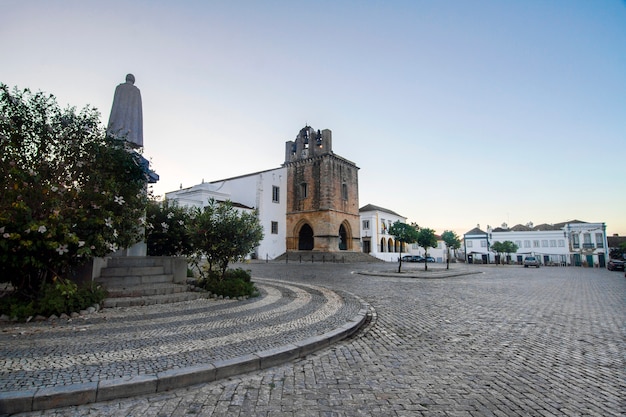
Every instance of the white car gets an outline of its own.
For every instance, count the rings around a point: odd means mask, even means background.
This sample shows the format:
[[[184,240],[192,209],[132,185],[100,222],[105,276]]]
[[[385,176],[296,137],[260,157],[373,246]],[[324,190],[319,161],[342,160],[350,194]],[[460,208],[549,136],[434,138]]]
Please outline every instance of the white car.
[[[525,268],[526,268],[530,266],[534,266],[538,268],[540,267],[540,265],[539,261],[536,257],[532,256],[528,256],[524,259],[523,264]]]

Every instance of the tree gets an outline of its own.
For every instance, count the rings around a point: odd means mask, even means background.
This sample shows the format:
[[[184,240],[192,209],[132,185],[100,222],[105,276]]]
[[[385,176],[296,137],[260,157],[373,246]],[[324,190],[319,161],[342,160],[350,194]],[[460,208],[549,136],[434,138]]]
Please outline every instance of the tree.
[[[194,248],[194,256],[192,262],[196,267],[201,276],[206,277],[205,271],[200,267],[201,260],[205,259],[208,265],[208,272],[215,269],[219,272],[222,280],[225,274],[229,263],[241,260],[253,250],[263,238],[263,229],[259,221],[257,212],[250,213],[237,210],[230,201],[218,202],[211,198],[208,205],[203,208],[196,208],[191,211],[191,237]]]
[[[461,242],[457,234],[453,231],[445,230],[441,236],[446,244],[447,256],[447,262],[446,269],[449,269],[450,249],[456,250],[460,248]]]
[[[491,246],[491,250],[492,250],[497,253],[499,258],[501,258],[501,256],[500,254],[504,253],[506,248],[503,242],[495,241]],[[497,261],[496,264],[498,263]]]
[[[434,249],[437,245],[437,239],[434,230],[427,228],[423,228],[419,230],[417,238],[417,243],[419,246],[424,248],[425,252],[425,258],[429,257],[428,256],[428,248],[432,247]],[[424,262],[425,266],[425,272],[427,269],[427,265],[428,263],[427,260]]]
[[[147,197],[145,192],[146,172],[140,161],[140,156],[132,150],[124,140],[117,140],[107,137],[96,109],[86,107],[78,113],[75,108],[60,109],[53,95],[8,89],[6,85],[0,83],[0,276],[8,278],[15,288],[23,294],[34,297],[51,279],[68,275],[73,268],[96,256],[103,256],[121,247],[127,247],[141,239],[141,230],[137,226],[143,217]]]
[[[389,228],[389,234],[394,236],[395,240],[400,242],[400,257],[399,262],[398,273],[402,272],[401,271],[402,261],[402,248],[403,244],[407,244],[416,242],[418,234],[416,227],[399,221],[397,221]]]
[[[511,241],[507,241],[501,242],[495,242],[491,245],[491,249],[498,254],[506,254],[508,257],[512,253],[517,252],[518,248],[516,244]],[[504,259],[503,261],[502,257],[500,263],[504,263]]]
[[[515,253],[520,248],[513,242],[508,240],[503,242],[503,250],[504,252],[507,256],[507,263],[511,253]]]

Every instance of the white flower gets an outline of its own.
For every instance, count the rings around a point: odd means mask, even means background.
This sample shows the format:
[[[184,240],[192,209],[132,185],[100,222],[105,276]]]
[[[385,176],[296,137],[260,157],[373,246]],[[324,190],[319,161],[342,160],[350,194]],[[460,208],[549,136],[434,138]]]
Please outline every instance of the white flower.
[[[169,227],[169,226],[166,222],[162,222],[161,225],[164,231],[167,231]]]
[[[170,219],[174,217],[174,213],[173,212],[169,212],[167,215],[167,218]]]
[[[78,245],[79,247],[83,247],[85,245],[85,241],[78,241]]]
[[[184,221],[182,220],[180,220],[178,221],[179,225],[183,226],[184,225]]]
[[[55,250],[60,254],[58,255],[63,255],[63,254],[68,252],[68,245],[66,244],[65,245],[61,245]]]
[[[39,227],[38,230],[39,233],[45,233],[47,230],[46,226],[43,225]]]
[[[105,225],[108,227],[112,227],[113,225],[112,219],[109,216],[106,220],[105,218]]]
[[[117,245],[113,243],[108,243],[108,246],[109,250],[113,252],[117,250]]]
[[[30,233],[30,228],[26,228],[28,229],[24,230],[25,235],[26,234]]]
[[[115,203],[120,204],[118,205],[123,205],[125,202],[123,196],[116,196],[114,199]]]
[[[118,237],[118,233],[114,228],[113,235],[116,239]]]
[[[58,187],[54,186],[52,186],[51,189],[52,192],[54,192],[58,191]]]
[[[3,236],[3,238],[9,238],[10,236],[10,234],[8,233],[4,233]]]

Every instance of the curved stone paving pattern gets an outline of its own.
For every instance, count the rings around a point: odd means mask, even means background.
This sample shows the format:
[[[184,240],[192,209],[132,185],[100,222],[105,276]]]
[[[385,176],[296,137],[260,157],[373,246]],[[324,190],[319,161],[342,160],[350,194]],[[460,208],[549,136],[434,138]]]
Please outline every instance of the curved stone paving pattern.
[[[254,278],[262,296],[244,301],[203,299],[167,305],[105,309],[98,313],[69,322],[61,321],[55,326],[49,323],[31,324],[3,324],[0,336],[0,393],[31,390],[155,374],[172,369],[180,369],[243,356],[255,352],[265,351],[321,335],[344,325],[362,312],[363,306],[360,300],[348,294],[342,294],[320,287]]]

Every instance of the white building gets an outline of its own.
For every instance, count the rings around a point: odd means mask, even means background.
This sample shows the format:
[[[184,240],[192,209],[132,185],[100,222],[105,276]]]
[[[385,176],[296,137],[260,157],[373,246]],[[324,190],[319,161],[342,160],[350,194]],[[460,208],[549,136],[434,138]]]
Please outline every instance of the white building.
[[[400,254],[400,242],[395,241],[393,236],[388,233],[391,226],[397,221],[405,223],[407,218],[387,209],[370,204],[359,209],[361,225],[361,237],[363,252],[386,261],[398,261]],[[402,249],[402,254],[407,254],[407,244]]]
[[[519,225],[509,228],[505,226],[493,229],[488,226],[487,231],[481,230],[479,226],[466,233],[463,240],[463,252],[468,263],[491,263],[496,262],[496,254],[490,247],[496,242],[511,241],[519,247],[516,253],[511,254],[511,261],[521,263],[524,257],[531,255],[539,258],[542,265],[560,265],[589,266],[606,267],[608,248],[606,233],[606,225],[602,223],[589,223],[575,220],[551,225],[545,224],[536,226],[530,225]]]
[[[434,257],[437,262],[445,262],[446,258],[445,255],[446,251],[444,242],[438,236],[438,244],[436,248],[429,248],[427,256],[424,250],[415,243],[411,244],[404,244],[400,252],[400,242],[396,241],[394,237],[389,234],[389,230],[396,221],[406,223],[407,218],[391,210],[371,204],[369,204],[359,209],[361,224],[361,237],[363,252],[385,261],[392,262],[397,262],[400,256],[409,255],[419,255],[424,257],[429,256]]]
[[[254,257],[261,259],[273,259],[286,252],[286,235],[285,231],[286,219],[286,189],[287,185],[286,168],[280,168],[268,170],[207,183],[203,183],[164,194],[166,199],[176,201],[182,206],[205,207],[211,197],[217,201],[230,201],[237,207],[250,210],[257,209],[260,222],[264,231],[264,238],[255,250]]]

